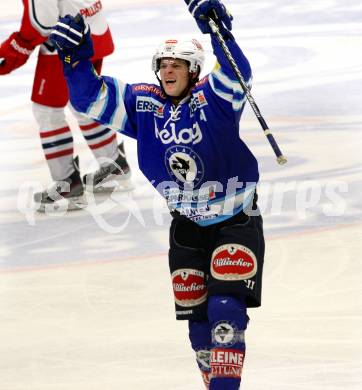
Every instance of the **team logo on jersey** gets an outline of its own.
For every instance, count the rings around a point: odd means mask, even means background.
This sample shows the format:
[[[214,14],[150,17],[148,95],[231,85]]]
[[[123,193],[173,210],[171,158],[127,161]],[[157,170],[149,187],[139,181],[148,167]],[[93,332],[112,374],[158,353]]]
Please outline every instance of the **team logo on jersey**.
[[[214,278],[220,280],[236,281],[249,279],[255,275],[257,271],[257,262],[255,254],[250,249],[245,246],[237,244],[226,244],[215,249],[212,255],[211,268],[211,273]]]
[[[173,146],[168,149],[165,154],[165,164],[167,169],[170,176],[175,179],[178,184],[192,183],[194,187],[200,182],[202,178],[204,173],[204,169],[202,161],[200,158],[191,148],[183,146]]]
[[[206,278],[203,271],[192,269],[180,269],[173,272],[171,276],[174,293],[175,302],[179,305],[185,307],[195,306],[200,304],[206,301],[207,295],[207,291],[204,279]]]

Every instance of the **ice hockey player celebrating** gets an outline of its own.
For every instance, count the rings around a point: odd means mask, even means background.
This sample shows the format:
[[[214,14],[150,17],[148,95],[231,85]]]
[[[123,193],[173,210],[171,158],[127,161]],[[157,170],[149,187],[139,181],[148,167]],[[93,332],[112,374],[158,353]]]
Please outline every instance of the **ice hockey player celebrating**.
[[[54,185],[44,192],[35,194],[35,200],[40,211],[48,210],[59,200],[65,197],[68,201],[68,209],[74,209],[84,205],[84,186],[80,177],[78,159],[73,157],[73,139],[71,130],[65,118],[64,108],[69,100],[67,86],[63,76],[63,66],[57,55],[54,45],[48,40],[52,27],[57,21],[59,17],[71,13],[78,13],[83,14],[92,31],[92,37],[94,48],[94,53],[91,59],[94,67],[100,73],[103,59],[115,50],[110,30],[102,10],[101,0],[23,0],[24,9],[20,30],[11,34],[0,46],[0,75],[5,75],[24,65],[35,48],[39,45],[39,51],[32,92],[33,112],[39,128],[41,143]],[[83,180],[89,190],[94,191],[102,190],[105,182],[111,180],[116,180],[122,184],[130,175],[130,169],[125,156],[123,142],[118,146],[116,134],[114,130],[90,119],[73,110],[78,122],[79,126],[88,146],[101,166],[96,172],[84,176]]]
[[[65,75],[69,87],[71,101],[76,109],[137,140],[139,167],[146,177],[165,199],[171,211],[169,262],[177,319],[189,321],[189,336],[206,387],[213,390],[230,390],[239,389],[245,353],[244,334],[248,323],[247,308],[260,306],[264,249],[262,219],[258,212],[255,188],[259,178],[257,161],[239,136],[239,122],[245,102],[245,96],[208,23],[209,16],[215,20],[246,82],[250,83],[251,71],[249,63],[231,34],[231,16],[219,0],[187,0],[186,2],[202,33],[211,34],[211,42],[217,62],[212,72],[199,80],[204,61],[204,52],[198,40],[182,41],[167,39],[156,51],[152,60],[152,66],[160,85],[142,83],[128,84],[114,78],[97,75],[89,59],[93,54],[88,28],[80,17],[62,17],[52,31],[51,38],[59,48],[59,55],[65,62]]]

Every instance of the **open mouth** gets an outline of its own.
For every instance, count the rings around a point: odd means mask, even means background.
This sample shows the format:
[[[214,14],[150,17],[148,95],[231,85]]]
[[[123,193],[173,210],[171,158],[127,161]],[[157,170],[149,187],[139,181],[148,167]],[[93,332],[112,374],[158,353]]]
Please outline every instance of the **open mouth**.
[[[165,80],[166,85],[171,85],[175,83],[177,81],[174,79],[168,79],[170,80]]]

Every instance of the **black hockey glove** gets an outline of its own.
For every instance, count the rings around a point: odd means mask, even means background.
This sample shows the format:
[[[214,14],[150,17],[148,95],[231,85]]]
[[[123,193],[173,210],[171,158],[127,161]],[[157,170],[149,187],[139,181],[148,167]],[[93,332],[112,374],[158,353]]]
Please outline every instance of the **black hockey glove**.
[[[59,18],[58,22],[53,28],[49,37],[49,38],[54,44],[57,49],[59,57],[63,61],[65,69],[74,67],[80,60],[86,59],[90,59],[94,54],[93,44],[91,39],[89,26],[85,24],[84,20],[80,14],[75,17],[69,15]]]
[[[221,2],[220,0],[185,0],[186,3],[191,14],[196,20],[198,26],[203,34],[211,34],[212,31],[208,23],[208,19],[210,18],[214,20],[218,26],[221,33],[223,35],[229,36],[229,32],[232,28],[232,22],[233,18],[231,14],[227,11],[225,6]]]

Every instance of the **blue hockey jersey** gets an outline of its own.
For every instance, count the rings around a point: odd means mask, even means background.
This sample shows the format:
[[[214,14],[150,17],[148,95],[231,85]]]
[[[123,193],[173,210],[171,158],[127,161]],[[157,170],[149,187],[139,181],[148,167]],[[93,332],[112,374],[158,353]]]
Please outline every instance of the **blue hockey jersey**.
[[[89,61],[82,61],[70,72],[66,74],[72,106],[98,121],[137,140],[139,169],[166,200],[169,208],[176,211],[202,226],[216,223],[231,217],[249,205],[252,200],[259,177],[257,161],[251,152],[239,136],[239,122],[245,103],[245,96],[228,62],[215,39],[212,36],[212,45],[217,62],[212,72],[198,82],[191,91],[190,95],[175,106],[158,85],[142,83],[128,84],[111,77],[96,75]],[[251,83],[251,69],[248,61],[234,40],[228,40],[227,44],[247,84]]]

